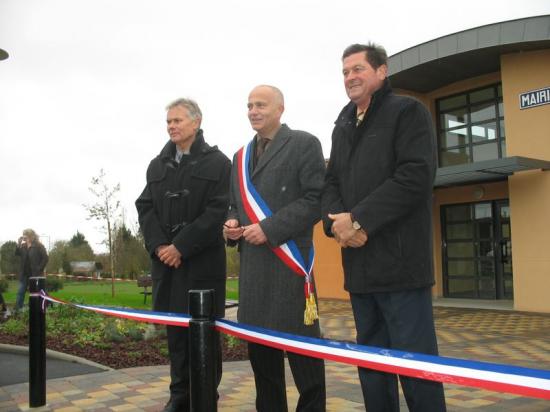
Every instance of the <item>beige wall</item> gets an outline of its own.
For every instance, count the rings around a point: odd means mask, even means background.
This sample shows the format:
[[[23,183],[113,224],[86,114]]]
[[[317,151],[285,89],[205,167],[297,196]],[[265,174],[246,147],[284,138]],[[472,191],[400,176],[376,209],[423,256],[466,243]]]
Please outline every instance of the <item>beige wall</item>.
[[[518,310],[550,312],[550,171],[538,171],[517,173],[509,179],[511,218],[513,270],[514,274],[514,307]],[[503,84],[503,93],[508,156],[522,156],[545,160],[550,160],[550,105],[546,105],[520,110],[519,105],[519,94],[525,92],[550,86],[550,49],[541,51],[518,53],[501,56],[501,69]]]
[[[343,288],[344,279],[341,258],[340,249],[334,239],[326,237],[323,231],[321,222],[314,227],[315,264],[314,267],[314,274],[318,296],[326,298],[349,299],[349,295]]]
[[[550,49],[540,51],[519,53],[501,56],[501,69],[503,85],[503,98],[505,110],[505,124],[507,139],[507,148],[508,156],[522,156],[550,160],[550,104],[522,110],[519,107],[519,94],[525,92],[550,86]]]

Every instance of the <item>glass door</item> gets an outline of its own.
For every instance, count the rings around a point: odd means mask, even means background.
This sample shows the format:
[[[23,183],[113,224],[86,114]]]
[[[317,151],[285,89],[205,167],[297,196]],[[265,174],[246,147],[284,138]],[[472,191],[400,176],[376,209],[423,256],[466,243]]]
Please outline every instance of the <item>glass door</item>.
[[[443,267],[444,293],[445,297],[494,299],[509,299],[513,297],[512,280],[510,220],[508,200],[492,202],[484,202],[444,206],[442,208]]]

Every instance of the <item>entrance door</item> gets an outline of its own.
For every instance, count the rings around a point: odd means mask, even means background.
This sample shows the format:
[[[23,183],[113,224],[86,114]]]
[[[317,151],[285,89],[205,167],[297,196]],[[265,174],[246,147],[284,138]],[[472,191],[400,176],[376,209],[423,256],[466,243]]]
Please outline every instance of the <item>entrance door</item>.
[[[443,266],[444,292],[445,297],[494,299],[513,299],[512,278],[510,221],[508,200],[495,201],[443,206],[442,210]]]

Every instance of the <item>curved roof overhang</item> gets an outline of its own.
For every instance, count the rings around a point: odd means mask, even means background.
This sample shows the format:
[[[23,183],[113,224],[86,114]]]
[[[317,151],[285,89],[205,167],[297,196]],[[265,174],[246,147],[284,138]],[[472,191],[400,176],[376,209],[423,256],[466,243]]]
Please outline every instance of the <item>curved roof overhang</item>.
[[[505,54],[550,48],[550,15],[545,15],[491,24],[445,36],[408,49],[389,57],[388,61],[389,77],[392,87],[421,93],[425,93],[455,82],[500,70],[500,55]]]

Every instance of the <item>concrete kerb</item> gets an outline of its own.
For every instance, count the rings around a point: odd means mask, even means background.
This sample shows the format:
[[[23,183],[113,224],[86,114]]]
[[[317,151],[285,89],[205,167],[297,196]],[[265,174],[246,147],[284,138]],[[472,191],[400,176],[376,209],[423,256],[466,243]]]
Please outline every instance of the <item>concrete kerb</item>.
[[[104,371],[114,371],[115,369],[106,366],[83,358],[49,349],[46,349],[46,357],[53,359],[76,363],[100,369]],[[22,346],[7,344],[0,344],[0,352],[8,353],[23,354],[28,354],[29,350],[27,346]]]

